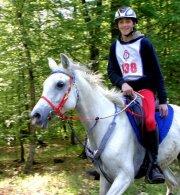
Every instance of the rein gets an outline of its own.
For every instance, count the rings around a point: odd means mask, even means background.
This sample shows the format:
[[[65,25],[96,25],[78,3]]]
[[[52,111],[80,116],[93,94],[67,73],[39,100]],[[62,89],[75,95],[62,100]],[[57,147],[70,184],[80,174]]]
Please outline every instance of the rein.
[[[132,104],[137,100],[138,96],[141,96],[139,97],[144,98],[142,95],[137,92],[134,91],[134,98],[121,110],[120,111],[115,113],[116,114],[109,115],[105,117],[99,117],[99,119],[104,119],[108,118],[112,116],[118,115],[127,110],[131,105]],[[136,115],[136,113],[131,113],[134,115]]]

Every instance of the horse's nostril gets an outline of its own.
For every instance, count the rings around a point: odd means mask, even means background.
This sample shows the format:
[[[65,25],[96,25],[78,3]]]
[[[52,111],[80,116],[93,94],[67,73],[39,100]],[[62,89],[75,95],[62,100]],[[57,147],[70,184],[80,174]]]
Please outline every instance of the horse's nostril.
[[[39,113],[36,113],[32,116],[39,119],[41,116]]]

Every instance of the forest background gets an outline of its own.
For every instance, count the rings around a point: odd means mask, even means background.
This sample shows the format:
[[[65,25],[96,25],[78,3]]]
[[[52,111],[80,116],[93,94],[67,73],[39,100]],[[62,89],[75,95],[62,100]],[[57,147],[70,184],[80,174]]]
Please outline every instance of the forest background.
[[[0,3],[0,90],[0,145],[4,146],[9,145],[15,145],[19,143],[19,135],[21,131],[29,131],[32,139],[27,142],[30,146],[28,162],[26,171],[31,169],[32,162],[35,149],[35,140],[40,139],[48,141],[57,138],[71,137],[73,143],[72,129],[74,129],[83,137],[83,127],[78,123],[71,123],[71,132],[68,131],[69,127],[66,123],[60,123],[58,119],[54,118],[46,131],[39,130],[33,128],[30,123],[29,114],[35,104],[41,95],[43,81],[50,73],[48,65],[47,58],[51,57],[60,62],[59,54],[64,53],[68,55],[74,60],[90,68],[92,71],[101,73],[104,78],[104,84],[111,87],[106,72],[110,43],[118,36],[113,19],[115,11],[122,5],[132,6],[137,13],[139,22],[136,28],[150,38],[156,48],[164,77],[168,94],[169,102],[180,105],[180,90],[179,35],[179,16],[180,4],[178,0],[153,0],[149,1],[143,0],[61,0],[1,0]]]

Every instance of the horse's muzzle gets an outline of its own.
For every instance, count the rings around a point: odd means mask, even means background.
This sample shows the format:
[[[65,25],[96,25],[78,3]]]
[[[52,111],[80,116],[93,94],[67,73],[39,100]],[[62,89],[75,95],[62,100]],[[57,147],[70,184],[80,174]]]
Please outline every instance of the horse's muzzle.
[[[41,123],[42,119],[41,121],[42,118],[40,113],[37,112],[35,113],[32,114],[32,112],[30,116],[31,120],[31,124],[34,125],[41,125]]]
[[[46,116],[48,117],[44,117],[40,112],[32,112],[30,116],[31,120],[31,124],[34,125],[38,125],[42,127],[42,128],[46,128],[47,126],[48,121],[51,120],[52,116],[53,116],[53,112],[51,112]]]

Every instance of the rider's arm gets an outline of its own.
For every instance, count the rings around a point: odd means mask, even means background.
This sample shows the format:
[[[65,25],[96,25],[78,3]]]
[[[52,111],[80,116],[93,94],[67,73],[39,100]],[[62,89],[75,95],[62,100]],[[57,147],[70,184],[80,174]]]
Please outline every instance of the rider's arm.
[[[146,38],[144,38],[141,43],[141,54],[143,63],[145,66],[144,65],[145,70],[144,70],[146,75],[149,77],[151,77],[153,82],[155,93],[156,91],[159,101],[160,104],[165,104],[167,101],[167,96],[164,84],[164,80],[160,69],[160,65],[154,48],[150,41]]]
[[[108,76],[113,85],[114,85],[119,88],[121,89],[123,83],[125,83],[124,79],[123,79],[121,71],[119,66],[118,63],[116,56],[115,49],[116,45],[116,41],[114,42],[113,43],[110,48],[109,57],[108,65],[107,70]]]

